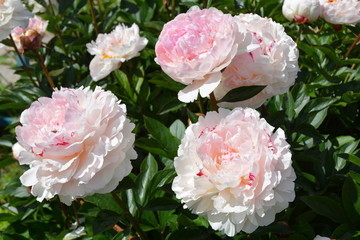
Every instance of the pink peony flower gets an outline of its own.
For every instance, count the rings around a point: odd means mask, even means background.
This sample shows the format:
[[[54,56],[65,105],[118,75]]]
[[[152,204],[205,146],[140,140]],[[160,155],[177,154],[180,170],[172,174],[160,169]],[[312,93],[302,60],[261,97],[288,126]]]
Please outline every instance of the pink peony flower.
[[[50,199],[58,195],[61,201],[69,206],[74,199],[97,193],[106,193],[112,191],[124,177],[130,173],[132,168],[130,161],[138,156],[132,147],[135,137],[132,131],[135,125],[126,118],[126,108],[125,104],[119,104],[119,100],[111,92],[103,91],[100,87],[96,87],[94,91],[82,87],[78,89],[69,89],[63,88],[54,92],[52,98],[42,97],[21,114],[20,121],[22,125],[15,128],[18,143],[26,150],[21,152],[18,160],[21,165],[28,164],[30,168],[20,178],[23,185],[32,187],[31,192],[40,202],[44,199]]]
[[[286,34],[282,25],[274,22],[270,19],[264,18],[254,14],[241,14],[234,17],[238,25],[247,29],[252,35],[252,45],[254,50],[250,52],[238,53],[233,59],[229,66],[224,70],[222,81],[215,91],[215,95],[217,99],[221,99],[226,93],[235,88],[243,86],[264,85],[268,86],[255,96],[247,100],[239,102],[231,103],[223,102],[218,105],[225,107],[235,107],[239,106],[246,107],[258,107],[265,102],[265,100],[275,95],[283,94],[288,91],[290,86],[294,84],[299,69],[298,64],[298,51],[296,47],[296,43]]]
[[[27,23],[29,18],[31,17],[31,13],[27,10],[20,0],[0,0],[0,41],[4,39],[8,38],[9,35],[12,29],[19,26],[20,27],[25,27]]]
[[[285,0],[282,7],[282,10],[284,17],[290,21],[294,21],[300,24],[306,23],[307,22],[313,22],[319,18],[321,9],[320,7],[319,0]]]
[[[24,53],[25,50],[31,50],[40,47],[41,45],[42,38],[44,37],[46,29],[48,25],[48,21],[43,21],[40,17],[36,16],[34,18],[30,18],[28,26],[25,30],[20,27],[18,27],[14,28],[11,32],[12,37],[20,53]]]
[[[99,34],[97,37],[96,42],[92,41],[86,45],[89,53],[95,56],[91,62],[89,67],[90,69],[90,74],[93,80],[97,81],[104,78],[112,72],[120,67],[122,63],[135,57],[139,56],[139,52],[147,45],[148,41],[146,38],[140,37],[138,25],[134,24],[129,28],[122,24],[120,24],[109,34]]]
[[[321,17],[326,21],[333,24],[350,24],[354,25],[360,22],[360,1],[356,0],[319,0],[321,7]]]
[[[230,237],[241,231],[252,233],[258,226],[265,226],[275,221],[275,214],[287,208],[289,202],[293,201],[295,196],[294,187],[295,174],[291,164],[291,154],[282,129],[275,130],[265,120],[260,118],[258,112],[249,108],[237,108],[232,111],[220,108],[218,112],[208,112],[205,118],[200,117],[198,122],[189,126],[186,130],[185,135],[178,150],[178,155],[175,159],[174,164],[177,174],[172,184],[172,188],[176,195],[184,204],[184,208],[188,208],[194,213],[206,217],[213,229],[221,231]]]
[[[198,6],[193,6],[187,13],[178,15],[175,19],[165,24],[155,47],[156,57],[155,61],[159,64],[164,72],[176,81],[188,85],[178,93],[179,100],[185,102],[190,102],[195,100],[200,92],[201,97],[207,97],[219,84],[222,77],[221,71],[229,64],[237,52],[239,42],[245,41],[245,34],[241,35],[236,25],[232,16],[228,14],[224,14],[220,11],[214,8],[200,10]]]

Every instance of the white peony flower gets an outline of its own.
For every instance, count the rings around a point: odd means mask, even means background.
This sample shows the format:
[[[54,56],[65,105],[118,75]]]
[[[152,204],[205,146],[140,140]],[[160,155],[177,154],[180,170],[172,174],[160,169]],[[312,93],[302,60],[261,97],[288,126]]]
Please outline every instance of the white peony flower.
[[[24,149],[17,141],[12,147],[13,158],[16,160],[18,160],[19,157],[21,152],[24,151],[26,151],[26,149]]]
[[[321,17],[326,21],[333,24],[350,24],[354,25],[360,22],[360,1],[356,0],[319,0],[321,7]]]
[[[315,240],[332,240],[330,238],[319,236],[321,235],[317,235],[314,239]]]
[[[129,28],[122,24],[120,24],[109,34],[99,34],[97,37],[96,42],[92,41],[86,45],[89,53],[95,56],[91,62],[89,67],[90,69],[90,74],[93,80],[97,81],[105,77],[115,70],[119,68],[123,62],[133,58],[140,55],[139,52],[147,45],[148,41],[147,39],[139,36],[139,30],[138,25],[134,24]]]
[[[16,27],[20,27],[24,28],[28,23],[29,18],[32,16],[31,14],[25,7],[20,0],[0,0],[0,40],[7,39],[10,34],[11,30]]]
[[[226,93],[235,88],[243,86],[264,85],[268,86],[255,96],[247,100],[233,103],[223,102],[218,105],[225,107],[235,107],[239,106],[256,108],[265,102],[265,100],[275,95],[283,94],[288,91],[290,86],[294,84],[299,69],[298,64],[298,51],[296,47],[296,43],[285,33],[283,26],[270,20],[272,19],[263,18],[255,14],[241,14],[235,17],[238,26],[246,28],[248,32],[252,33],[252,45],[254,50],[250,52],[241,52],[237,54],[229,65],[222,74],[223,76],[221,83],[214,91],[217,99],[221,99]]]
[[[55,90],[51,98],[44,97],[40,98],[21,114],[20,121],[22,125],[15,128],[18,143],[27,150],[21,152],[18,160],[21,165],[28,164],[30,168],[20,178],[23,185],[32,187],[31,192],[40,202],[44,199],[50,199],[58,195],[61,201],[69,206],[74,199],[97,193],[107,193],[113,190],[124,177],[130,173],[132,168],[130,161],[138,156],[132,147],[135,137],[132,131],[135,125],[126,118],[126,108],[125,104],[119,104],[119,100],[111,92],[103,91],[100,87],[96,87],[94,91],[82,87],[78,89],[67,89]]]
[[[263,119],[261,119],[258,112],[249,108],[237,108],[232,111],[220,108],[218,112],[208,112],[205,118],[200,117],[198,122],[189,126],[186,131],[178,150],[178,157],[173,161],[177,174],[172,184],[172,188],[176,195],[184,204],[184,208],[188,208],[194,213],[206,217],[213,229],[221,231],[227,235],[232,236],[241,231],[251,233],[260,226],[268,225],[275,220],[275,214],[287,208],[289,202],[293,201],[295,197],[294,186],[295,174],[291,164],[291,154],[282,129],[276,130]]]
[[[290,21],[294,21],[300,24],[302,24],[308,22],[313,22],[319,18],[321,10],[319,0],[285,0],[282,7],[282,12],[284,16],[284,17]]]

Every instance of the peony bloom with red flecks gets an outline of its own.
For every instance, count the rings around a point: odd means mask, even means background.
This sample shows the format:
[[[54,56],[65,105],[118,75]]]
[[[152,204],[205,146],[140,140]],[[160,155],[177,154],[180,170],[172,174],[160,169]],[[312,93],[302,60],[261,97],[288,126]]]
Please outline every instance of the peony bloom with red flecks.
[[[290,147],[285,138],[284,131],[279,128],[274,133],[274,128],[261,118],[256,110],[248,108],[237,108],[232,111],[220,108],[218,112],[208,112],[205,117],[200,117],[198,122],[189,126],[186,130],[185,135],[178,150],[178,155],[175,159],[174,163],[177,174],[172,184],[172,188],[176,195],[184,204],[184,208],[188,208],[194,213],[206,217],[213,229],[221,231],[230,237],[241,231],[249,233],[254,231],[260,226],[264,226],[274,222],[276,213],[283,211],[295,197],[294,187],[295,173],[291,165],[291,158]]]
[[[21,126],[17,126],[15,130],[18,142],[24,150],[19,153],[18,160],[21,165],[29,165],[29,169],[20,178],[22,184],[31,188],[31,194],[37,197],[37,201],[48,200],[58,195],[63,203],[69,205],[77,198],[98,193],[107,193],[115,189],[119,182],[130,173],[132,168],[130,161],[138,156],[132,147],[136,136],[131,132],[135,126],[126,117],[126,106],[120,103],[114,94],[97,87],[92,91],[89,87],[81,88],[75,89],[67,89],[55,90],[51,98],[44,97],[40,98],[21,114],[20,120]]]

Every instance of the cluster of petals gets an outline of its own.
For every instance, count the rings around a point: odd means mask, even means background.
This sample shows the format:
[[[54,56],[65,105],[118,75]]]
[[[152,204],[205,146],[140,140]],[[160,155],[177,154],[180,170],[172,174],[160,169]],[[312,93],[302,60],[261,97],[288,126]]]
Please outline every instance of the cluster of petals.
[[[132,131],[135,125],[126,118],[126,106],[120,103],[115,95],[98,87],[93,91],[89,88],[81,88],[75,89],[67,89],[55,90],[51,98],[44,97],[40,98],[21,114],[20,121],[21,125],[15,129],[18,142],[23,149],[18,156],[18,160],[21,165],[29,165],[29,169],[19,178],[23,185],[31,187],[31,193],[40,201],[53,198],[57,194],[63,203],[70,205],[74,199],[96,193],[106,193],[112,191],[124,177],[130,173],[132,168],[130,160],[138,156],[132,147],[135,137]]]
[[[333,24],[350,24],[354,25],[360,22],[360,1],[356,0],[319,0],[321,7],[321,17],[326,21]]]
[[[178,97],[181,102],[189,102],[193,101],[197,98],[199,93],[203,97],[207,97],[220,83],[222,76],[221,71],[228,66],[238,50],[238,44],[242,42],[246,47],[242,50],[246,51],[247,44],[250,40],[247,33],[239,31],[233,17],[229,14],[225,14],[214,8],[200,10],[198,6],[192,6],[187,13],[178,15],[171,21],[165,24],[155,47],[156,55],[155,61],[161,66],[162,70],[174,80],[188,86],[179,92]]]
[[[248,108],[236,108],[231,111],[220,107],[219,112],[208,112],[204,118],[200,117],[198,122],[189,126],[186,131],[178,150],[178,157],[173,161],[177,175],[173,182],[172,188],[178,198],[182,200],[185,208],[189,208],[193,213],[203,216],[208,220],[213,229],[221,231],[227,235],[232,236],[241,231],[251,233],[259,226],[265,226],[275,221],[275,214],[287,208],[289,203],[295,199],[294,184],[295,174],[291,164],[291,155],[288,144],[285,139],[284,131],[280,128],[276,130],[263,119],[259,117],[259,113],[255,110]]]
[[[18,26],[24,28],[28,23],[29,18],[32,16],[31,14],[25,7],[22,3],[21,0],[0,0],[0,40],[6,39],[10,34],[11,30]]]
[[[313,22],[319,18],[321,10],[319,0],[285,0],[282,7],[282,11],[285,18],[286,18],[290,21],[294,21],[300,24],[302,24],[308,22]]]
[[[33,49],[39,47],[40,47],[42,38],[44,37],[48,25],[48,21],[43,21],[40,17],[36,16],[34,17],[29,19],[29,23],[26,29],[24,29],[20,27],[16,27],[11,31],[11,35],[16,45],[16,46],[20,53],[22,53],[26,50]]]
[[[228,103],[226,102],[218,104],[224,107],[235,107],[239,106],[246,107],[258,107],[271,97],[277,95],[287,92],[294,83],[299,70],[298,63],[298,51],[295,43],[290,36],[285,33],[283,26],[267,18],[263,18],[255,14],[240,14],[234,18],[239,27],[243,27],[252,35],[251,46],[252,52],[239,52],[232,60],[230,64],[222,73],[222,80],[220,84],[215,90],[215,97],[220,100],[226,93],[235,88],[246,86],[262,85],[267,86],[259,94],[245,101]]]
[[[122,63],[135,57],[139,55],[141,50],[147,45],[148,41],[145,37],[140,37],[139,32],[139,28],[135,23],[129,28],[123,24],[119,24],[111,33],[107,34],[98,34],[96,41],[91,42],[86,45],[89,53],[96,56],[92,60],[89,67],[90,69],[90,74],[93,80],[97,81],[106,77],[113,71],[119,68]]]

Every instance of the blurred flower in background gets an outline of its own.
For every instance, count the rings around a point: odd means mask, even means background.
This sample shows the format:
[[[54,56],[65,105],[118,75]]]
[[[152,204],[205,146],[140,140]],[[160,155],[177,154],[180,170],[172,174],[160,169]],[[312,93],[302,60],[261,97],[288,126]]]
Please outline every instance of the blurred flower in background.
[[[289,20],[290,21],[294,21],[298,23],[299,24],[303,24],[307,22],[313,22],[319,18],[321,10],[319,0],[285,0],[282,7],[282,12],[285,18]]]
[[[111,33],[107,34],[98,34],[96,41],[91,42],[86,45],[89,53],[96,56],[92,60],[89,67],[90,69],[90,74],[93,80],[97,81],[104,78],[112,72],[120,67],[122,63],[135,57],[140,55],[140,51],[147,45],[148,41],[145,37],[140,37],[139,32],[139,28],[135,23],[129,28],[123,24],[119,24]]]
[[[12,29],[16,27],[20,27],[24,28],[27,24],[29,19],[32,15],[25,7],[20,0],[0,0],[0,40],[6,39],[9,35]]]
[[[35,49],[41,46],[42,40],[45,34],[46,29],[48,25],[48,21],[43,21],[40,17],[36,16],[34,18],[30,18],[28,26],[25,30],[20,27],[18,27],[14,28],[11,32],[12,37],[20,53],[24,53],[24,51],[31,50]]]
[[[265,226],[275,221],[275,214],[288,207],[288,203],[293,201],[295,197],[294,187],[295,173],[291,165],[291,158],[290,145],[286,142],[284,131],[279,128],[274,132],[274,128],[261,118],[257,110],[237,108],[232,111],[220,108],[218,112],[208,112],[204,118],[200,117],[198,122],[189,126],[186,130],[174,162],[175,169],[177,174],[173,182],[172,188],[176,195],[184,204],[184,208],[189,208],[193,213],[206,217],[213,229],[221,231],[227,235],[232,236],[241,231],[248,233],[255,231],[259,226]]]
[[[326,21],[333,24],[350,24],[354,25],[360,22],[360,1],[356,0],[319,0],[321,7],[321,17]]]

